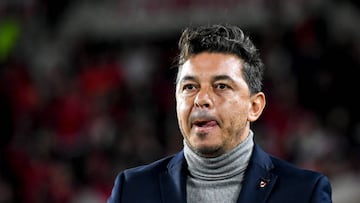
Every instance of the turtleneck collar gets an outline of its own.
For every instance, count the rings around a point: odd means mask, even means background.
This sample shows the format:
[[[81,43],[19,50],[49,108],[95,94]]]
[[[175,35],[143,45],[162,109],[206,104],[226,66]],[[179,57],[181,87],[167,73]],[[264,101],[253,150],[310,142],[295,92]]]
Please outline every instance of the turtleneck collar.
[[[190,175],[196,178],[204,180],[222,180],[227,179],[240,174],[244,172],[249,162],[252,152],[254,144],[253,137],[253,132],[250,130],[248,137],[235,148],[229,152],[220,156],[212,158],[201,157],[191,149],[188,145],[184,139],[184,155],[187,162]]]

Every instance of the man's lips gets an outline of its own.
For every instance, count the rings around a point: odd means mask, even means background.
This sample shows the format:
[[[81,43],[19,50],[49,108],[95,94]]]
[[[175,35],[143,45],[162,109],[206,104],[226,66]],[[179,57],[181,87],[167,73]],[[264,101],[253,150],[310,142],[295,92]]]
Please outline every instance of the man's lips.
[[[217,121],[215,120],[195,120],[192,124],[192,126],[203,127],[212,127],[218,125]]]
[[[217,118],[209,113],[208,111],[201,110],[199,111],[192,112],[192,113],[189,118],[189,124],[190,128],[196,127],[201,128],[208,128],[218,126],[221,124]]]

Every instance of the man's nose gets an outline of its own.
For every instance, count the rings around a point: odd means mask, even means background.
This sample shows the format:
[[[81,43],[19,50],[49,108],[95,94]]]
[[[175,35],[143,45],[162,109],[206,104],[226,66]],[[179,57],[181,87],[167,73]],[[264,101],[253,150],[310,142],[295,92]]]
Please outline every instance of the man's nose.
[[[203,88],[205,89],[200,89],[200,90],[197,94],[194,101],[196,107],[201,108],[211,108],[213,105],[212,95],[210,90],[207,88]]]

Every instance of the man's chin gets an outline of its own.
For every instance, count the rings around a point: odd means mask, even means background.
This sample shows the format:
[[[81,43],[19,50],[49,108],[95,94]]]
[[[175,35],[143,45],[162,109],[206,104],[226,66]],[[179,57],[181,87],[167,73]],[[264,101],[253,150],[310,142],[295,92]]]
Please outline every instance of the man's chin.
[[[199,147],[195,147],[194,151],[200,156],[205,157],[215,157],[219,156],[224,153],[223,152],[222,148],[219,146],[197,146]]]

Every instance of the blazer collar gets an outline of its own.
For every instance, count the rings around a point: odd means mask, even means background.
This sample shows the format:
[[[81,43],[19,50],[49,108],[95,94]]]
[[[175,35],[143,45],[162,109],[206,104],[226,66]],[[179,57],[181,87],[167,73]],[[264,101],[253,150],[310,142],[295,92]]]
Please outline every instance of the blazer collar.
[[[161,192],[163,202],[179,203],[183,203],[186,202],[186,187],[187,169],[187,165],[185,160],[183,151],[181,151],[173,157],[170,161],[167,166],[167,170],[160,174],[160,182]]]
[[[241,191],[238,199],[238,203],[243,202],[255,203],[260,203],[265,202],[269,195],[276,181],[277,177],[275,174],[271,173],[271,171],[274,167],[274,166],[268,154],[263,151],[259,146],[255,144],[252,156],[244,177]]]
[[[271,169],[274,167],[269,155],[262,150],[256,143],[247,169],[246,170],[240,194],[238,199],[238,203],[242,202],[257,203],[265,202],[271,191],[276,181],[277,176],[271,173]],[[186,202],[186,178],[188,173],[187,166],[184,156],[183,151],[181,151],[172,158],[168,164],[167,170],[160,174],[160,184],[163,202],[180,203]]]

